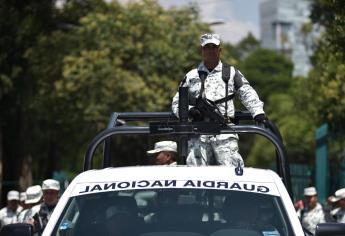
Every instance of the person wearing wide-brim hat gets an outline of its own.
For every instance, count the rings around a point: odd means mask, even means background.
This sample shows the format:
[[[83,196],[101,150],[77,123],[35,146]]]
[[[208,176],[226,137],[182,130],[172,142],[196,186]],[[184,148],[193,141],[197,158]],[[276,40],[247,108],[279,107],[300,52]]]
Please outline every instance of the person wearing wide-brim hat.
[[[341,188],[335,192],[335,200],[337,200],[337,202],[338,208],[335,209],[333,215],[334,213],[334,217],[336,221],[336,222],[341,223],[345,223],[345,188]]]
[[[324,211],[325,215],[325,221],[328,222],[335,222],[335,213],[337,212],[338,208],[338,200],[340,200],[333,195],[329,195],[331,196],[327,197],[325,204],[323,206]]]
[[[33,225],[33,217],[39,210],[39,205],[42,201],[42,198],[43,194],[42,189],[40,185],[36,185],[28,187],[25,193],[26,194],[25,205],[29,208],[24,210],[19,214],[18,219],[18,221],[24,223],[32,223]]]
[[[177,165],[176,159],[177,155],[177,143],[173,141],[159,141],[161,142],[156,142],[153,150],[146,151],[148,156],[153,158],[153,163],[156,165]]]
[[[20,192],[20,196],[19,205],[22,209],[21,208],[21,212],[27,209],[28,209],[28,207],[25,203],[26,197],[26,192]]]
[[[301,221],[303,226],[308,230],[313,233],[315,233],[316,228],[317,224],[326,222],[325,221],[325,215],[322,206],[318,201],[317,196],[317,192],[315,187],[308,187],[304,189],[304,195],[306,202],[305,207],[302,212],[301,217]]]

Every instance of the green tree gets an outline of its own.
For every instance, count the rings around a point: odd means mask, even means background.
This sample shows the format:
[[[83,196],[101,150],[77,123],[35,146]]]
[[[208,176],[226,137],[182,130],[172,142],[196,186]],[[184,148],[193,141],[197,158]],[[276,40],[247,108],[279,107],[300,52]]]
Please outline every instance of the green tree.
[[[55,0],[41,2],[33,1],[9,1],[5,0],[0,2],[0,29],[1,33],[0,38],[0,140],[0,160],[3,171],[0,169],[0,176],[2,175],[4,182],[9,181],[12,183],[18,179],[20,175],[29,175],[20,177],[24,179],[30,175],[26,170],[23,164],[31,166],[31,162],[39,168],[40,159],[37,158],[46,154],[45,164],[50,162],[50,157],[57,153],[55,148],[42,148],[47,136],[42,130],[48,131],[46,124],[46,117],[52,117],[50,112],[44,112],[36,106],[40,101],[45,100],[49,101],[48,97],[41,97],[45,95],[40,90],[41,84],[46,83],[48,87],[52,85],[47,81],[42,81],[40,77],[36,77],[33,72],[35,70],[41,70],[47,72],[46,67],[37,68],[33,68],[31,64],[36,59],[30,58],[32,49],[43,38],[54,41],[54,32],[58,31],[60,35],[66,30],[77,23],[74,18],[69,18],[67,12],[74,12],[74,16],[81,17],[88,9],[92,8],[91,3],[97,2],[105,4],[103,1],[92,0],[88,1],[67,1],[70,10],[62,12],[55,8]],[[57,76],[60,67],[54,68],[50,67],[51,62],[58,59],[52,53],[46,64]],[[46,164],[40,170],[41,174],[36,176],[36,178],[47,177],[51,175],[44,173]],[[10,188],[19,188],[15,184],[13,185],[5,185],[4,193]],[[49,43],[46,48],[46,54],[50,53]],[[22,190],[25,190],[26,185],[22,185]],[[54,109],[52,102],[49,107]],[[46,149],[50,149],[49,154],[47,154]],[[29,179],[26,184],[32,184]],[[64,50],[63,44],[59,49]],[[34,144],[42,144],[37,146]]]
[[[260,48],[260,42],[255,38],[251,32],[249,32],[246,37],[241,40],[236,46],[237,46],[237,49],[240,53],[240,57],[242,60],[251,53],[256,50]]]
[[[183,78],[186,71],[199,63],[198,38],[201,33],[209,30],[207,25],[200,22],[195,9],[173,9],[165,10],[154,1],[135,2],[124,5],[114,1],[104,7],[100,7],[80,18],[79,22],[69,30],[56,30],[50,35],[44,35],[40,37],[36,46],[26,52],[26,56],[29,60],[34,76],[39,79],[36,89],[37,93],[32,106],[32,111],[41,122],[36,127],[35,137],[40,137],[35,148],[44,150],[45,154],[39,157],[45,161],[51,152],[46,148],[51,142],[53,152],[57,153],[51,161],[54,168],[60,163],[64,163],[64,167],[74,171],[79,171],[81,167],[81,161],[87,144],[96,133],[105,127],[112,111],[163,111],[170,110],[171,99],[177,89],[178,84]],[[117,153],[122,154],[122,160],[130,160],[135,153],[144,150],[137,147],[146,146],[145,140],[123,141],[117,144],[122,147]],[[39,133],[42,128],[47,131],[43,134]]]
[[[312,107],[311,99],[308,93],[305,93],[305,87],[307,82],[305,78],[300,77],[298,78],[293,78],[291,86],[285,93],[275,93],[269,96],[268,103],[265,110],[271,120],[276,124],[280,131],[288,154],[288,161],[291,163],[296,163],[311,164],[314,160],[314,149],[315,145],[314,141],[315,125],[315,119],[310,114]],[[275,155],[273,147],[263,138],[256,138],[248,159],[248,164],[265,167],[270,164],[274,163],[274,155]]]
[[[253,87],[257,90],[260,97],[265,103],[265,111],[267,115],[277,126],[281,133],[288,152],[289,162],[308,163],[312,160],[314,143],[313,141],[315,125],[308,111],[312,110],[309,94],[304,91],[306,84],[306,78],[292,78],[292,71],[293,67],[291,61],[284,56],[272,51],[264,49],[257,49],[246,57],[240,65],[241,70]],[[255,139],[246,138],[244,146],[249,150],[247,155],[249,157],[246,161],[249,165],[266,167],[274,161],[274,148],[266,139],[259,137],[255,137]]]
[[[345,117],[345,44],[345,31],[344,27],[345,21],[345,13],[342,1],[337,0],[333,1],[314,0],[312,4],[312,11],[311,18],[313,22],[321,26],[321,37],[316,43],[316,49],[312,59],[313,68],[308,77],[308,91],[313,99],[313,107],[312,114],[315,119],[317,127],[324,123],[328,124],[330,128],[330,140],[329,144],[330,152],[330,158],[332,158],[331,168],[334,172],[342,166],[344,162],[344,151],[345,139],[344,135],[345,127],[344,123]]]
[[[293,66],[291,61],[285,57],[271,50],[259,48],[247,56],[240,65],[240,69],[251,84],[257,91],[260,97],[264,102],[268,102],[268,99],[271,94],[285,92],[287,87],[289,88],[292,82],[292,70]]]
[[[321,25],[323,27],[320,40],[318,41],[316,51],[312,60],[314,66],[309,78],[311,93],[314,94],[315,108],[315,114],[318,120],[318,124],[328,122],[333,130],[343,131],[345,127],[343,125],[345,117],[345,95],[344,97],[345,89],[344,81],[345,69],[345,46],[344,42],[345,38],[345,30],[343,26],[345,23],[345,14],[342,1],[332,1],[314,0],[312,6],[312,12],[311,17],[314,23]]]
[[[2,168],[0,175],[2,175],[4,183],[8,183],[1,192],[4,193],[11,188],[19,188],[6,181],[17,180],[23,171],[22,166],[23,161],[29,158],[28,151],[30,148],[30,143],[27,138],[30,131],[30,120],[28,110],[30,99],[34,91],[34,79],[29,72],[28,61],[23,56],[26,50],[35,44],[37,35],[48,33],[53,26],[52,14],[53,10],[53,1],[48,0],[43,2],[31,1],[9,1],[5,0],[0,2],[0,29],[1,33],[0,38],[0,138],[0,160]]]

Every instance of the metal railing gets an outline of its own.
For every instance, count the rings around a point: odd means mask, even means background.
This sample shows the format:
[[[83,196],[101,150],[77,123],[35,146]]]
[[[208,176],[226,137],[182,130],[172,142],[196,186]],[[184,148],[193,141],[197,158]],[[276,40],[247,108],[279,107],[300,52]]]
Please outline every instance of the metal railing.
[[[112,114],[106,129],[95,136],[90,143],[85,156],[84,165],[84,170],[89,170],[93,168],[93,157],[98,146],[104,142],[103,162],[101,167],[105,168],[110,166],[110,158],[112,141],[111,140],[112,136],[128,134],[137,135],[170,135],[179,139],[179,145],[182,151],[182,157],[186,159],[187,145],[188,136],[194,135],[213,134],[211,135],[224,134],[257,134],[262,136],[269,140],[275,147],[276,153],[277,173],[281,178],[287,189],[292,199],[293,199],[289,165],[287,158],[287,153],[278,129],[270,121],[266,126],[258,125],[238,124],[242,121],[247,120],[253,120],[249,112],[235,112],[234,124],[221,124],[213,122],[191,122],[185,117],[187,113],[182,111],[178,114],[185,116],[178,118],[171,112],[131,112],[119,113],[115,112]],[[139,126],[126,124],[130,121],[141,121],[146,122],[145,125]],[[186,105],[181,104],[180,109],[183,105],[186,110]]]

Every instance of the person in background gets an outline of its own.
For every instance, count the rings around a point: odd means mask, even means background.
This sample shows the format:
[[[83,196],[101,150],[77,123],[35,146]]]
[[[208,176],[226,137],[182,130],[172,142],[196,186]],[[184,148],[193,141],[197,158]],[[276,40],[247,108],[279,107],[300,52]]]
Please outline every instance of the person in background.
[[[306,201],[305,207],[302,211],[301,216],[301,221],[303,226],[308,230],[314,234],[315,233],[316,225],[319,223],[324,223],[325,221],[325,215],[322,206],[318,201],[317,196],[317,192],[315,187],[308,187],[304,189],[305,202]]]
[[[147,151],[148,156],[153,158],[152,162],[156,165],[177,165],[176,158],[177,160],[177,143],[173,141],[159,141],[161,142],[156,142],[154,146],[154,149],[152,150]]]
[[[326,222],[334,222],[336,221],[335,216],[335,214],[338,209],[338,207],[337,207],[339,199],[337,198],[333,195],[332,195],[327,198],[326,203],[324,206],[324,208],[325,218]]]
[[[26,192],[20,192],[20,195],[19,206],[21,210],[19,211],[21,212],[29,207],[25,204],[26,196]]]
[[[26,197],[25,204],[28,208],[24,210],[18,215],[18,222],[25,223],[29,223],[33,224],[33,216],[39,211],[40,207],[40,202],[41,204],[43,194],[42,189],[40,185],[34,185],[36,186],[31,186],[27,188],[26,192]]]
[[[345,188],[341,188],[335,192],[335,197],[338,201],[337,200],[338,208],[334,209],[334,210],[333,214],[336,221],[336,222],[341,223],[345,223]]]
[[[17,223],[18,221],[17,215],[18,215],[20,209],[18,209],[19,203],[19,192],[15,190],[12,190],[7,193],[7,206],[1,209],[0,212],[0,225],[1,227],[8,224]]]
[[[53,212],[53,211],[59,200],[60,183],[56,180],[52,179],[47,179],[42,182],[43,199],[43,203],[40,204],[38,212],[33,216],[34,231],[40,233],[42,233],[47,224],[49,219]]]
[[[297,200],[294,204],[295,209],[298,217],[299,217],[300,220],[301,216],[301,213],[304,208],[304,204],[303,200],[299,199],[301,200]]]

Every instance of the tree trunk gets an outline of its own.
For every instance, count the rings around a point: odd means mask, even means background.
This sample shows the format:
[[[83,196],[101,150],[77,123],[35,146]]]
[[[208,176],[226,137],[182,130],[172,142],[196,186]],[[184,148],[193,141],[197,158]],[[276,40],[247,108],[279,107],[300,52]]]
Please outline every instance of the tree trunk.
[[[19,189],[21,192],[26,191],[26,190],[28,187],[33,185],[33,181],[32,168],[32,160],[31,156],[28,155],[23,159],[21,167],[21,173],[19,177]]]
[[[2,134],[2,128],[1,117],[0,119],[0,181],[2,184],[3,180],[3,151]],[[0,203],[2,205],[1,203],[4,201],[2,201],[3,197],[2,199],[2,194],[0,194]],[[2,190],[2,186],[0,183],[0,193],[4,192]]]

